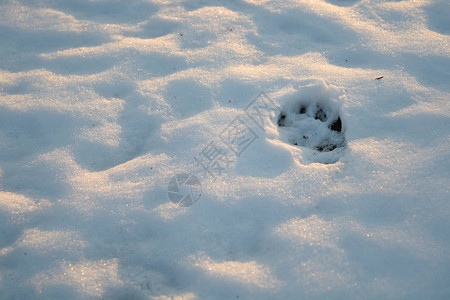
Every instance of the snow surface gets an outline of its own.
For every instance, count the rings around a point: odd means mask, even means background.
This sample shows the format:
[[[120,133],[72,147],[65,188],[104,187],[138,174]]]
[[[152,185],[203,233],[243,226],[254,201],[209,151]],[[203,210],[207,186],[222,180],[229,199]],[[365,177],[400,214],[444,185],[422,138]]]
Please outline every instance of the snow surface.
[[[450,299],[450,150],[450,47],[450,7],[448,1],[314,0],[191,0],[0,0],[0,299]],[[317,151],[316,145],[329,136],[332,119],[323,122],[309,111],[307,120],[294,110],[305,103],[323,103],[329,118],[341,116],[343,138],[339,147],[332,151]],[[195,205],[184,207],[170,202],[166,186],[176,174],[193,174],[201,183],[201,197],[192,192]],[[205,174],[196,160],[211,145],[222,151],[228,163],[220,175]],[[224,137],[235,124],[243,126],[251,144],[237,154],[227,148]],[[264,116],[261,128],[250,117],[251,102],[267,98],[278,108]],[[277,126],[280,110],[294,114],[290,129]],[[293,145],[308,135],[319,140]],[[191,191],[184,185],[181,194]]]

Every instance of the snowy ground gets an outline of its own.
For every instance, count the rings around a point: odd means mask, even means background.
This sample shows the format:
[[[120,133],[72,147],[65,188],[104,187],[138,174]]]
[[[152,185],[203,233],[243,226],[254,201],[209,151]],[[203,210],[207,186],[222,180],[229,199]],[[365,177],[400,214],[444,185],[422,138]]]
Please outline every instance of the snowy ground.
[[[0,0],[0,299],[450,299],[450,121],[450,8],[448,1],[314,0],[195,0]],[[173,205],[166,188],[176,188],[171,178],[191,174],[201,182],[201,197],[192,207]],[[217,148],[226,167],[210,175],[195,162]],[[252,120],[252,104],[272,103],[270,114]],[[241,144],[227,142],[238,124]],[[188,184],[179,189],[181,195],[190,190]]]

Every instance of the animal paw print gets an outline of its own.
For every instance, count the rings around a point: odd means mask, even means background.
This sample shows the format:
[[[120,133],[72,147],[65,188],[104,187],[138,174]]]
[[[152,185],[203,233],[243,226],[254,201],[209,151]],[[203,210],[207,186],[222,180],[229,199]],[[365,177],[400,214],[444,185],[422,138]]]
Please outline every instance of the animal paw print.
[[[332,106],[325,103],[299,103],[281,112],[277,120],[278,125],[287,138],[288,142],[296,146],[307,147],[319,152],[329,152],[345,146],[345,139],[344,130],[341,118],[337,110],[332,108]]]

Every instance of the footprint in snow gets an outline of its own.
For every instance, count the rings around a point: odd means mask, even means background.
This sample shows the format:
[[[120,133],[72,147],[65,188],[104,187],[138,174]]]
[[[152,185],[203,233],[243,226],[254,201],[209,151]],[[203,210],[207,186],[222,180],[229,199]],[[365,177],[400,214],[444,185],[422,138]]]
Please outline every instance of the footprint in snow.
[[[340,115],[337,109],[325,101],[300,101],[282,110],[278,117],[277,123],[281,134],[284,135],[286,140],[293,145],[310,148],[317,152],[321,153],[334,151],[345,146],[345,132]]]

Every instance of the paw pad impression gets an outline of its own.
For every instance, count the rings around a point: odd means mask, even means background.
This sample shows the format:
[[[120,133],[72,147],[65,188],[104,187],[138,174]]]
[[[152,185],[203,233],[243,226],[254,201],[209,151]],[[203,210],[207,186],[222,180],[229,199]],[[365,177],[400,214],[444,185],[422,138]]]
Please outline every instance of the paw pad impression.
[[[311,159],[317,162],[328,163],[332,163],[338,160],[340,155],[334,155],[335,153],[324,154],[328,152],[338,152],[338,150],[344,148],[346,144],[345,135],[345,131],[337,103],[330,100],[329,94],[325,85],[310,87],[303,93],[296,97],[292,97],[284,106],[278,117],[277,122],[280,134],[284,140],[293,145],[310,148],[314,151],[313,155],[317,159]]]

